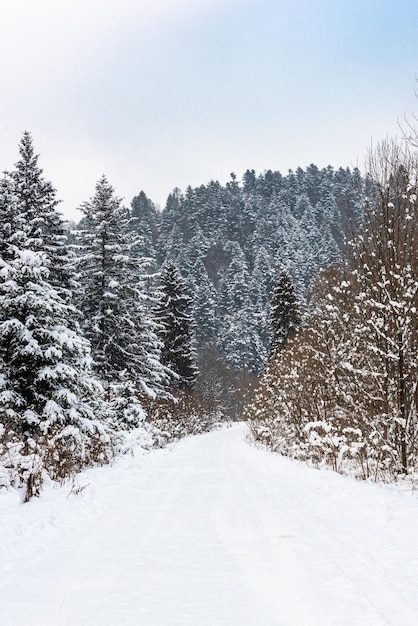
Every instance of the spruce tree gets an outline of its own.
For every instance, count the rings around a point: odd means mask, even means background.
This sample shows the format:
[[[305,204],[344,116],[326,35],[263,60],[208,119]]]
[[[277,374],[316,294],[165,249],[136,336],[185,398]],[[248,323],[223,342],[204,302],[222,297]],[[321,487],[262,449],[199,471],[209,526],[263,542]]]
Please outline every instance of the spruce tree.
[[[224,356],[229,365],[234,368],[243,372],[258,373],[262,368],[266,359],[266,349],[262,342],[259,332],[257,314],[251,305],[248,300],[245,305],[240,309],[226,316],[222,323],[219,341],[219,345]]]
[[[0,181],[0,257],[4,260],[14,257],[11,246],[24,237],[23,229],[24,215],[20,213],[17,203],[16,197],[13,191],[13,186],[11,176],[6,172]]]
[[[138,255],[138,249],[142,244],[142,239],[130,226],[129,211],[123,206],[120,198],[116,197],[113,188],[104,176],[97,182],[95,195],[81,206],[84,217],[76,234],[79,248],[79,279],[81,287],[79,295],[80,307],[84,316],[83,327],[92,347],[92,353],[97,373],[106,384],[109,390],[113,388],[115,394],[130,395],[133,403],[138,396],[154,397],[161,392],[167,381],[167,375],[160,361],[161,344],[156,333],[156,327],[150,311],[152,304],[141,281],[147,269],[147,260]],[[141,411],[138,407],[138,420]]]
[[[156,247],[158,231],[158,219],[157,212],[153,203],[142,190],[138,195],[134,197],[131,203],[131,207],[132,227],[140,234],[142,241],[140,248],[140,252],[142,256],[149,257],[155,261],[156,253]]]
[[[285,343],[289,337],[293,335],[301,325],[301,313],[300,304],[298,300],[293,282],[290,274],[286,268],[282,266],[278,273],[270,304],[270,328],[269,360],[274,358]]]
[[[31,134],[25,130],[19,145],[20,158],[11,172],[6,174],[9,197],[14,206],[13,211],[25,234],[23,245],[35,251],[42,251],[47,254],[46,261],[49,272],[48,282],[61,291],[61,295],[65,295],[69,301],[71,296],[70,292],[74,285],[72,274],[73,270],[72,264],[73,256],[68,246],[67,231],[61,215],[57,209],[60,202],[57,198],[56,191],[51,182],[44,178],[43,171],[38,165],[39,155],[35,154]]]
[[[198,372],[196,364],[196,357],[193,345],[194,323],[191,313],[192,299],[186,294],[185,283],[177,267],[173,261],[169,260],[162,266],[161,279],[161,294],[156,311],[156,316],[161,328],[160,336],[163,343],[162,358],[162,363],[173,372],[172,386],[182,389],[189,389],[194,386]]]
[[[225,250],[229,256],[229,263],[219,283],[218,300],[219,314],[223,317],[239,312],[247,303],[249,296],[249,286],[250,278],[248,268],[244,254],[238,242],[234,241],[229,241],[225,246]]]
[[[230,262],[219,283],[218,300],[218,309],[220,317],[220,328],[218,336],[218,346],[230,366],[243,371],[257,372],[262,368],[266,357],[266,349],[259,334],[259,326],[258,311],[251,300],[250,277],[245,257],[240,246],[237,242],[228,242],[225,247],[231,257]]]
[[[99,420],[102,413],[101,386],[92,374],[89,344],[81,335],[74,320],[76,312],[48,281],[49,272],[45,253],[14,247],[10,261],[0,260],[1,271],[0,286],[0,360],[2,371],[0,387],[0,424],[3,424],[2,438],[20,452],[15,465],[25,468],[24,459],[33,459],[35,453],[53,478],[64,478],[92,461],[105,459],[108,436]],[[27,498],[38,490],[33,484],[33,474],[30,470],[27,476],[20,474],[28,489]],[[40,488],[40,473],[37,479]]]
[[[195,295],[193,303],[193,315],[196,325],[196,341],[201,348],[206,344],[215,342],[218,328],[218,321],[216,317],[216,294],[212,285],[207,276],[206,272],[202,273],[201,280],[195,291]]]
[[[237,346],[240,342],[232,336],[241,311],[254,308],[250,325],[254,327],[252,317],[255,317],[256,332],[266,352],[268,345],[268,303],[272,294],[271,277],[263,274],[264,268],[285,265],[290,272],[301,300],[311,300],[311,283],[319,271],[332,265],[340,253],[343,235],[349,228],[349,224],[342,216],[347,200],[357,202],[358,198],[355,181],[362,182],[355,173],[342,169],[335,172],[331,167],[320,169],[311,164],[306,170],[300,168],[283,176],[278,172],[268,171],[258,176],[252,171],[247,171],[241,186],[235,175],[231,175],[231,181],[224,185],[214,181],[196,188],[188,187],[183,195],[177,188],[169,197],[161,216],[157,250],[160,263],[169,258],[175,261],[186,281],[189,294],[193,294],[199,349],[205,339],[201,319],[207,318],[205,311],[216,311],[216,340],[218,346]],[[210,283],[200,277],[202,264]],[[235,356],[239,353],[234,347]]]
[[[93,460],[105,460],[108,438],[99,419],[102,413],[101,386],[92,375],[89,343],[81,336],[77,321],[78,313],[71,304],[71,279],[64,224],[57,210],[58,201],[52,184],[43,178],[29,133],[25,132],[19,146],[20,158],[13,171],[5,173],[0,185],[1,234],[0,239],[0,364],[1,368],[0,419],[0,448],[9,449],[11,473],[26,485],[28,498],[40,488],[42,468],[47,469],[53,478],[63,478]]]

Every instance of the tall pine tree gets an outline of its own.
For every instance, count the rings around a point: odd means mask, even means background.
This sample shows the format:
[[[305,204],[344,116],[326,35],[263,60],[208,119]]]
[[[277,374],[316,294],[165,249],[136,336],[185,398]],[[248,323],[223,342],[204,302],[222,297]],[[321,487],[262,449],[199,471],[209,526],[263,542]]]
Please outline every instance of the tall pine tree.
[[[146,260],[136,254],[142,243],[140,236],[130,228],[129,212],[115,195],[113,188],[104,176],[97,182],[95,195],[81,206],[84,217],[77,232],[79,248],[79,279],[81,286],[79,295],[80,307],[84,316],[83,324],[85,332],[91,343],[96,370],[103,381],[118,394],[131,394],[132,403],[139,396],[153,397],[162,392],[167,380],[167,375],[160,361],[161,344],[156,333],[156,326],[151,315],[149,299],[141,285],[140,276],[146,272]]]
[[[189,389],[193,387],[197,377],[196,354],[193,346],[194,324],[190,311],[192,302],[190,297],[186,295],[185,283],[174,261],[168,260],[163,266],[161,274],[161,296],[156,311],[156,315],[161,327],[160,334],[163,343],[162,358],[164,365],[171,369],[175,376],[172,385],[181,389]]]
[[[15,169],[5,175],[8,189],[9,199],[13,204],[13,214],[25,233],[25,237],[21,244],[35,251],[43,251],[47,254],[46,261],[49,272],[49,282],[69,299],[74,285],[72,277],[72,266],[73,256],[68,246],[66,226],[57,208],[60,202],[57,198],[56,191],[51,182],[44,178],[43,171],[38,164],[39,156],[35,153],[31,134],[25,130],[19,145],[20,158],[15,165]]]
[[[14,247],[14,258],[7,263],[1,259],[0,304],[0,358],[3,374],[0,408],[2,419],[19,438],[36,438],[47,435],[62,436],[63,429],[67,426],[77,427],[86,434],[92,431],[91,421],[99,405],[100,384],[93,378],[90,369],[91,362],[89,344],[80,334],[75,319],[75,310],[62,299],[59,293],[48,281],[49,272],[45,253]]]
[[[287,269],[283,265],[278,273],[273,291],[270,307],[270,328],[269,359],[273,359],[284,345],[288,338],[292,336],[301,325],[301,310],[292,279]]]

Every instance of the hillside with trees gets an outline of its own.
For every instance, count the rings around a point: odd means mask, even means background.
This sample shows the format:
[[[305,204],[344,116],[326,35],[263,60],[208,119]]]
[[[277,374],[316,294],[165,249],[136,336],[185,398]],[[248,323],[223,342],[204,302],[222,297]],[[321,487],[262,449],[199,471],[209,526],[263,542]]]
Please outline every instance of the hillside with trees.
[[[0,362],[0,485],[21,488],[24,500],[38,494],[46,475],[63,481],[87,465],[107,462],[122,449],[128,431],[146,432],[150,445],[161,445],[185,434],[204,431],[221,419],[249,419],[254,440],[287,455],[364,477],[395,476],[417,467],[417,232],[417,155],[402,144],[387,141],[370,154],[366,172],[310,166],[284,175],[270,170],[258,175],[249,169],[239,182],[234,174],[226,185],[213,181],[196,188],[174,189],[160,213],[143,190],[126,207],[104,175],[96,184],[94,194],[80,208],[84,217],[70,228],[60,215],[56,190],[42,174],[30,134],[25,132],[19,146],[20,160],[0,181]]]
[[[304,170],[300,168],[285,175],[275,171],[267,171],[261,174],[248,170],[240,182],[233,173],[229,182],[222,186],[217,180],[182,192],[177,188],[170,194],[160,214],[143,190],[131,201],[131,214],[134,226],[143,239],[143,251],[152,261],[152,268],[157,271],[167,262],[174,262],[184,280],[187,294],[190,298],[195,330],[194,341],[200,373],[196,382],[200,395],[214,399],[224,412],[237,419],[242,413],[242,391],[256,379],[267,363],[270,337],[270,304],[280,267],[287,273],[289,286],[298,300],[300,322],[310,309],[312,296],[311,286],[316,275],[338,259],[351,225],[351,214],[358,216],[361,212],[360,196],[366,184],[358,170],[323,168],[312,165]]]
[[[177,189],[171,194],[161,215],[157,215],[149,200],[147,213],[142,207],[144,230],[150,234],[148,252],[154,253],[158,265],[170,258],[175,261],[186,281],[188,291],[192,298],[198,349],[203,350],[210,345],[230,367],[241,372],[259,373],[266,364],[269,339],[269,304],[278,270],[282,266],[287,268],[303,307],[309,308],[311,296],[311,283],[314,276],[337,259],[346,234],[350,228],[348,208],[356,213],[360,210],[359,195],[363,182],[357,170],[325,168],[321,170],[312,164],[306,170],[298,169],[285,175],[271,171],[258,175],[253,171],[246,171],[241,184],[233,173],[226,186],[214,181],[194,189],[190,187],[183,194]],[[132,211],[145,200],[143,194],[133,200]]]

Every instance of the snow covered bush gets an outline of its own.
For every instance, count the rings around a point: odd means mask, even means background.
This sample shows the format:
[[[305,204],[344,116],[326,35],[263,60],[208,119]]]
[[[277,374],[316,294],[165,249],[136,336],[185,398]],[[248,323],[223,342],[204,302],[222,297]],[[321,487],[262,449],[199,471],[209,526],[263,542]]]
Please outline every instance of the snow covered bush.
[[[150,403],[146,405],[147,415],[147,423],[150,424],[155,446],[163,446],[170,442],[189,435],[201,434],[217,427],[222,420],[222,416],[212,403],[201,399],[189,392],[177,390],[173,394],[173,398]]]
[[[109,462],[112,456],[112,438],[107,428],[98,420],[90,420],[77,427],[72,425],[54,430],[40,440],[42,454],[43,466],[53,480],[62,481],[79,472],[85,467],[95,464],[104,464]]]
[[[39,447],[34,439],[29,439],[25,442],[20,441],[5,436],[5,428],[0,434],[0,487],[13,487],[21,491],[22,502],[28,502],[31,497],[39,495],[43,482],[43,465]]]

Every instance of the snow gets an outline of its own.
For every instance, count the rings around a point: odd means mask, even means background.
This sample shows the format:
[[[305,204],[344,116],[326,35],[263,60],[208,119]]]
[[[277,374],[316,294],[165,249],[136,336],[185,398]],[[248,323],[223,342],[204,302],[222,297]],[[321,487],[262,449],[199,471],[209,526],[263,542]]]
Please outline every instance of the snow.
[[[46,487],[40,498],[21,505],[15,492],[0,489],[0,622],[2,626],[113,626],[117,624],[156,626],[353,626],[415,626],[418,622],[418,498],[409,491],[360,482],[326,471],[318,471],[247,444],[245,426],[237,425],[207,434],[188,438],[171,447],[147,453],[139,448],[123,456],[113,465],[82,472],[74,486]]]

